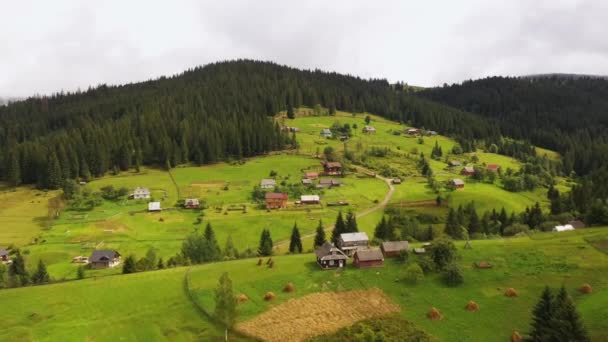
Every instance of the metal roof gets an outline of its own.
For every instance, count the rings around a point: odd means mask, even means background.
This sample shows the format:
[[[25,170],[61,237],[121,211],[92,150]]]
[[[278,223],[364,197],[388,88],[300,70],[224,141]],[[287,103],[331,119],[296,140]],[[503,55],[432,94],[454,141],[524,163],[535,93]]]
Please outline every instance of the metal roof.
[[[344,233],[340,235],[341,240],[345,242],[363,241],[367,240],[368,242],[369,238],[365,232],[356,232],[354,233]]]

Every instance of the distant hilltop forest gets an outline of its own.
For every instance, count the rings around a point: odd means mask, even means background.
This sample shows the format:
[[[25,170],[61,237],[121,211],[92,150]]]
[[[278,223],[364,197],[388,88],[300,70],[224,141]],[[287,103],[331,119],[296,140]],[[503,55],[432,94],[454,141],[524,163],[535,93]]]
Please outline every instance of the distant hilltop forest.
[[[366,79],[330,72],[297,69],[268,62],[249,60],[238,60],[211,64],[189,70],[175,76],[119,86],[102,85],[85,91],[30,98],[0,108],[0,178],[12,184],[36,184],[42,188],[59,188],[64,179],[84,179],[100,176],[111,170],[124,170],[142,165],[158,165],[169,168],[187,162],[202,164],[253,156],[293,146],[292,136],[282,132],[273,118],[278,112],[293,107],[322,105],[331,113],[340,110],[357,113],[368,112],[418,127],[425,127],[453,137],[468,150],[496,143],[503,137],[510,137],[558,151],[562,154],[563,173],[585,175],[605,174],[608,157],[608,81],[598,78],[513,78],[493,77],[445,87],[412,90],[407,87],[397,87],[381,79]]]

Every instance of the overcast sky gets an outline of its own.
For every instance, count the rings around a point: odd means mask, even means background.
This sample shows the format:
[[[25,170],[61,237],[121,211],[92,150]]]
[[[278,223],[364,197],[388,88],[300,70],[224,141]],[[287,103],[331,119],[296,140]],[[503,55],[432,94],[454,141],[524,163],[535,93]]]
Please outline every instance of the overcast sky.
[[[0,8],[0,96],[23,96],[84,88],[102,83],[114,84],[138,81],[180,72],[188,68],[216,61],[240,58],[262,59],[303,68],[317,68],[362,76],[385,78],[391,81],[401,80],[413,85],[430,86],[493,75],[516,75],[550,72],[608,74],[608,0],[557,0],[535,1],[531,0],[349,1],[260,1],[180,1],[109,1],[5,1]]]

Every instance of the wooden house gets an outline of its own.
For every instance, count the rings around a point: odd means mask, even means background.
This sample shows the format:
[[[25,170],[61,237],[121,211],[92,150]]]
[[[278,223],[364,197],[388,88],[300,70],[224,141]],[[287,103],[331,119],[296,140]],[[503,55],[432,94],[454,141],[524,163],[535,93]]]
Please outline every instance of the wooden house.
[[[365,232],[356,232],[354,233],[345,233],[341,234],[338,243],[338,247],[346,254],[350,256],[356,251],[360,249],[367,249],[369,245],[369,238]]]
[[[300,199],[300,203],[305,204],[318,204],[320,203],[320,199],[319,195],[302,195]]]
[[[151,193],[149,189],[147,188],[143,188],[137,187],[131,195],[131,198],[136,199],[150,199],[151,197]]]
[[[111,268],[116,266],[120,263],[121,259],[121,255],[117,251],[113,250],[97,250],[92,253],[89,259],[90,265],[91,263],[91,268],[96,269]]]
[[[184,203],[184,207],[187,209],[196,209],[200,208],[200,204],[199,199],[186,199]]]
[[[363,127],[362,131],[364,134],[369,134],[376,133],[376,129],[372,126],[364,126],[364,129]]]
[[[393,178],[391,181],[392,184],[401,184],[402,182],[403,181],[399,178]]]
[[[319,181],[319,185],[318,183],[317,188],[326,188],[337,187],[341,186],[341,184],[340,180],[336,179],[322,179]]]
[[[313,184],[312,180],[307,178],[303,178],[305,179],[302,179],[302,184],[306,186],[309,186]]]
[[[340,175],[342,174],[342,164],[339,162],[330,162],[326,160],[325,159],[322,163],[324,170],[324,174],[327,175],[331,176]]]
[[[306,178],[309,179],[313,180],[318,179],[319,175],[318,172],[306,172],[305,175]]]
[[[0,261],[2,261],[4,262],[9,260],[10,259],[9,255],[9,251],[5,249],[0,249]]]
[[[149,202],[148,205],[148,212],[159,212],[162,210],[160,202]]]
[[[425,132],[427,136],[437,136],[438,134],[438,132],[431,130],[429,130]]]
[[[316,248],[315,253],[318,265],[323,269],[335,269],[342,268],[346,266],[346,262],[348,258],[341,250],[329,242],[325,242],[322,246]]]
[[[471,176],[475,175],[475,171],[474,167],[470,166],[465,166],[461,171],[461,175],[470,176]]]
[[[287,206],[288,195],[285,193],[266,193],[265,198],[266,208],[269,209],[279,209],[286,208]]]
[[[380,249],[367,249],[363,250],[358,250],[354,253],[353,260],[353,264],[357,266],[358,268],[379,267],[383,266],[384,261],[384,257]]]
[[[448,165],[451,167],[457,167],[462,165],[462,163],[460,161],[452,160],[448,162]]]
[[[385,258],[399,257],[402,251],[409,251],[409,241],[386,241],[381,244],[380,248]]]
[[[411,128],[406,130],[406,133],[410,135],[418,135],[420,133],[419,129]]]
[[[326,128],[321,130],[320,135],[322,137],[331,138],[333,135],[330,129]]]
[[[499,166],[501,165],[494,164],[490,164],[486,166],[486,169],[492,171],[499,171],[501,167]]]
[[[463,189],[465,185],[464,181],[463,181],[460,179],[452,179],[449,183],[457,189]]]
[[[260,188],[265,189],[274,189],[276,186],[277,185],[276,180],[272,179],[262,179],[260,183]]]

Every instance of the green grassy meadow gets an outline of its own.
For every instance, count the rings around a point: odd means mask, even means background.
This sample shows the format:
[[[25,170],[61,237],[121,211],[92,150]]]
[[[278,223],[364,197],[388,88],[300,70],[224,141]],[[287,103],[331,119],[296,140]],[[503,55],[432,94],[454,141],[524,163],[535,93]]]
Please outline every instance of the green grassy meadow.
[[[248,301],[239,305],[239,321],[247,320],[266,310],[287,300],[320,291],[338,291],[376,287],[380,288],[402,307],[401,316],[444,341],[507,341],[513,330],[528,332],[531,310],[544,286],[558,287],[564,284],[574,299],[594,342],[608,340],[608,323],[605,319],[605,308],[608,303],[608,256],[587,243],[606,236],[605,227],[561,233],[541,233],[528,237],[474,241],[471,249],[463,249],[463,242],[457,242],[460,258],[458,262],[463,270],[466,283],[459,287],[449,288],[442,284],[436,274],[428,275],[416,285],[403,282],[406,265],[394,260],[387,260],[383,268],[357,269],[351,265],[341,272],[319,270],[312,254],[273,257],[275,264],[273,268],[256,265],[258,259],[248,259],[121,276],[101,277],[52,285],[0,291],[0,299],[4,309],[0,315],[0,340],[61,340],[65,341],[98,340],[215,340],[223,333],[196,310],[186,295],[183,286],[186,275],[189,271],[189,287],[198,303],[209,312],[213,311],[213,290],[222,272],[228,272],[233,280],[235,292],[249,296]],[[442,321],[430,321],[424,316],[431,307],[436,307],[445,315]],[[482,260],[489,261],[495,267],[483,270],[475,269],[472,263]],[[577,290],[583,282],[593,286],[593,294],[583,296]],[[480,311],[472,313],[463,309],[470,299],[480,304]],[[280,290],[288,282],[292,282],[296,289],[294,293],[285,293]],[[518,298],[504,297],[503,292],[511,287],[517,290]],[[278,295],[271,303],[261,299],[268,290]]]

